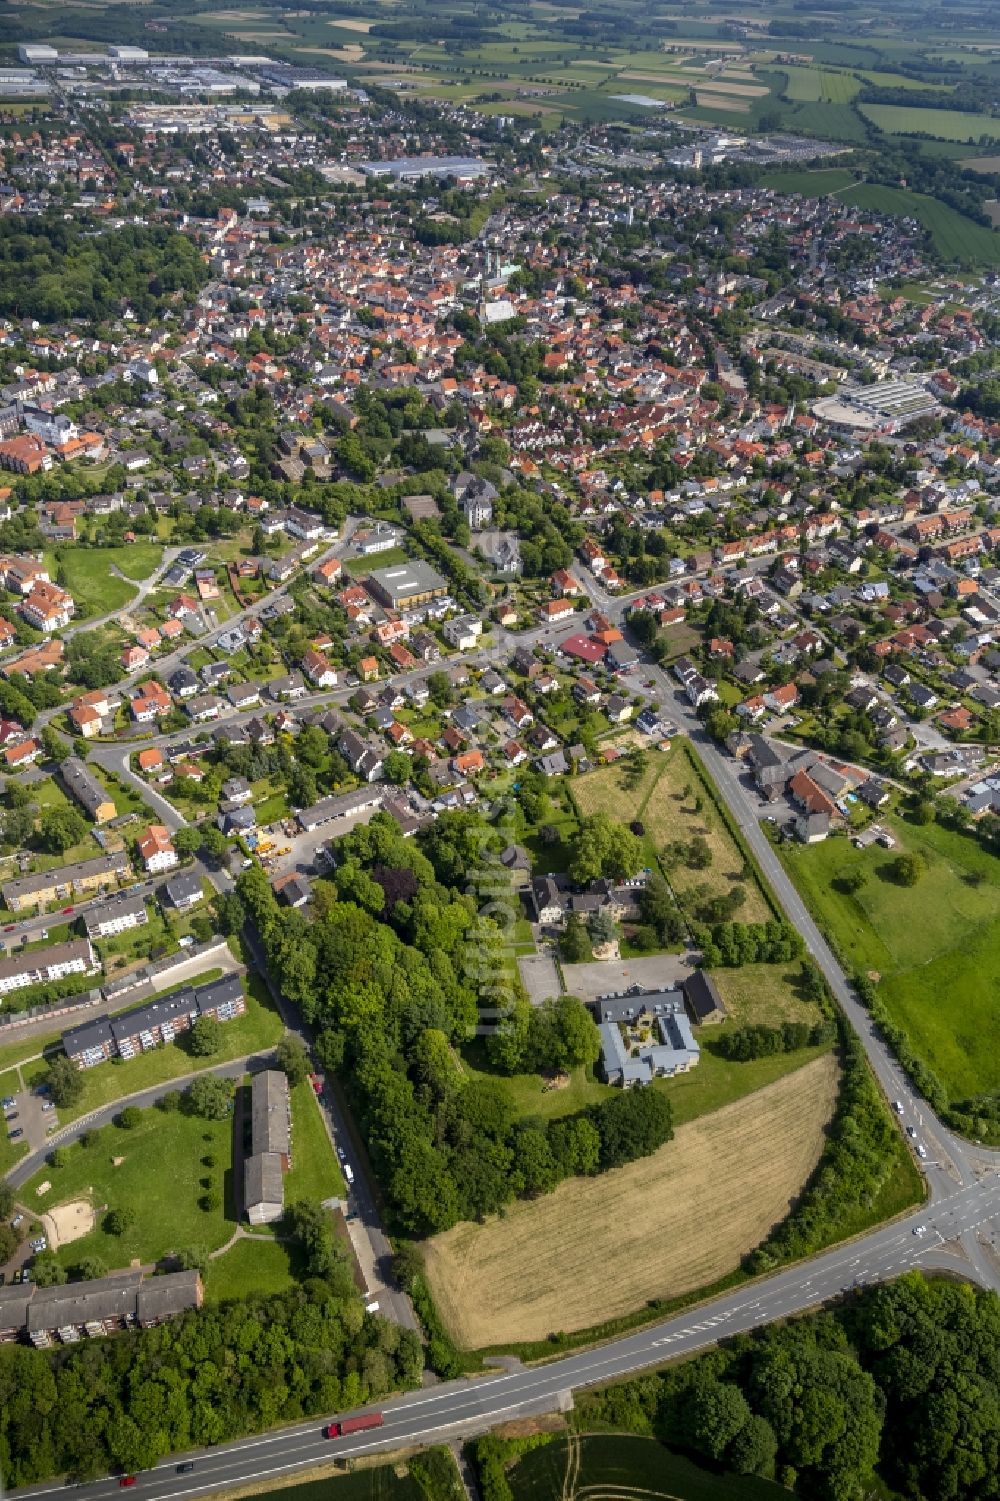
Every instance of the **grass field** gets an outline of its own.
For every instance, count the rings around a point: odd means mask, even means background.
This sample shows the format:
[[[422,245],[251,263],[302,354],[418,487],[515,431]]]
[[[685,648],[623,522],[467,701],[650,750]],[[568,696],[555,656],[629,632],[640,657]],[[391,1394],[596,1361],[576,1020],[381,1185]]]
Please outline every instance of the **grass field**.
[[[855,175],[847,169],[834,167],[816,170],[776,170],[762,177],[762,185],[784,194],[800,194],[804,196],[823,196],[834,193],[839,193],[856,183]]]
[[[134,1258],[145,1264],[160,1259],[169,1252],[191,1246],[217,1247],[224,1243],[234,1228],[232,1184],[232,1118],[219,1122],[153,1109],[143,1111],[141,1124],[131,1131],[110,1125],[68,1147],[66,1167],[46,1166],[20,1189],[19,1200],[37,1213],[79,1199],[88,1199],[98,1219],[94,1230],[56,1252],[60,1261],[69,1269],[86,1256],[99,1256],[109,1268],[127,1267]],[[103,1212],[109,1208],[132,1210],[135,1223],[120,1236],[107,1234],[102,1227]],[[206,1212],[197,1202],[209,1187],[220,1191],[221,1206]],[[47,1179],[52,1186],[40,1199],[34,1191]],[[214,1165],[205,1165],[208,1156],[214,1157]]]
[[[899,842],[896,850],[857,850],[839,837],[811,847],[782,846],[781,854],[786,867],[814,914],[826,927],[848,968],[880,974],[879,996],[893,1017],[907,1030],[916,1051],[941,1079],[951,1098],[956,1101],[1000,1087],[1000,1061],[996,1046],[1000,964],[1000,863],[971,839],[933,825],[917,828],[892,819],[891,826]],[[888,870],[900,849],[915,851],[926,860],[926,870],[916,888],[906,889],[892,881]],[[867,883],[852,896],[835,888],[837,878],[859,867],[868,871]]]
[[[682,901],[697,887],[704,887],[710,897],[727,893],[738,880],[744,864],[743,857],[701,784],[683,739],[677,738],[662,758],[662,771],[648,800],[638,814],[659,851],[673,841],[689,842],[697,836],[705,838],[712,852],[712,863],[706,870],[692,870],[682,863],[671,870],[669,880]],[[739,920],[745,922],[766,921],[773,915],[753,876],[743,883],[747,899],[739,911]],[[696,805],[699,797],[704,805],[700,811]]]
[[[740,875],[744,860],[700,783],[682,740],[676,739],[667,752],[648,753],[646,769],[637,782],[631,781],[627,767],[620,763],[588,773],[572,782],[573,794],[583,816],[602,810],[621,823],[637,819],[644,824],[650,857],[661,855],[666,844],[681,841],[688,843],[696,836],[705,837],[712,851],[712,865],[704,870],[690,870],[683,864],[670,871],[669,880],[681,899],[702,886],[710,896],[725,894]],[[772,915],[754,879],[745,882],[746,900],[738,915],[742,921],[765,921]],[[699,795],[704,803],[700,812],[694,804]]]
[[[936,199],[926,195],[873,183],[861,183],[839,195],[843,201],[865,209],[897,216],[915,218],[930,232],[933,243],[941,256],[967,266],[981,265],[992,266],[1000,265],[1000,233],[978,224]]]
[[[673,1296],[709,1284],[726,1273],[780,1221],[817,1162],[837,1094],[837,1064],[829,1054],[755,1094],[678,1130],[674,1140],[649,1157],[595,1178],[569,1180],[543,1199],[519,1202],[485,1225],[462,1224],[426,1243],[426,1273],[433,1297],[456,1343],[467,1348],[543,1339],[556,1330],[572,1331],[634,1310],[657,1296]]]
[[[508,1476],[515,1501],[582,1501],[586,1497],[629,1501],[630,1497],[659,1498],[663,1501],[778,1501],[789,1496],[787,1489],[759,1478],[708,1472],[669,1450],[654,1439],[628,1434],[567,1434],[527,1453],[513,1466]]]
[[[229,1299],[245,1298],[253,1294],[272,1294],[285,1290],[296,1277],[294,1246],[266,1236],[256,1235],[239,1240],[221,1255],[209,1261],[205,1281],[205,1295],[208,1302],[220,1302]]]
[[[101,616],[125,608],[135,598],[137,590],[129,580],[143,580],[152,573],[162,558],[162,549],[153,543],[135,543],[125,547],[105,549],[63,547],[44,555],[52,578],[73,595],[77,608],[77,619]],[[112,572],[113,567],[127,576],[122,579]]]
[[[332,1197],[344,1197],[346,1190],[340,1167],[322,1119],[319,1106],[310,1083],[306,1080],[291,1091],[292,1129],[292,1166],[285,1179],[285,1199],[287,1204],[302,1199],[322,1201]]]
[[[888,133],[899,134],[918,132],[943,139],[978,144],[983,136],[1000,141],[1000,119],[989,114],[885,104],[864,103],[859,106],[862,113],[880,129]]]
[[[798,102],[826,102],[838,104],[850,101],[861,89],[861,82],[847,73],[833,72],[807,67],[785,65],[782,70],[788,75],[787,95],[789,99]]]

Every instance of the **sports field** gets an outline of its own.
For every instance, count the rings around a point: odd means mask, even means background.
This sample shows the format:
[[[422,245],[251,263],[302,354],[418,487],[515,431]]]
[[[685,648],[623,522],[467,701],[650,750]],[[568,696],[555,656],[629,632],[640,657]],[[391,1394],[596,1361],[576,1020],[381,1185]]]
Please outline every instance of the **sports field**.
[[[728,1272],[780,1222],[818,1160],[837,1092],[837,1062],[829,1053],[762,1090],[697,1121],[679,1127],[673,1140],[652,1156],[595,1178],[569,1180],[543,1199],[519,1202],[485,1225],[462,1224],[426,1243],[426,1274],[435,1301],[455,1341],[466,1349],[539,1340],[556,1331],[573,1331],[628,1313],[654,1298],[674,1296],[710,1284]]]

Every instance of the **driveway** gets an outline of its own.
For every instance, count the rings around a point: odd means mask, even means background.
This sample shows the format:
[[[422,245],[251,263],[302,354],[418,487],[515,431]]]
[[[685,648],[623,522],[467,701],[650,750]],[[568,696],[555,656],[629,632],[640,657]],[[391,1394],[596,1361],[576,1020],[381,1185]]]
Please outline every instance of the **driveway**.
[[[625,990],[634,985],[640,985],[645,989],[672,988],[691,973],[692,967],[684,954],[659,954],[647,957],[563,965],[563,974],[567,992],[586,1002],[591,1002],[600,995]]]

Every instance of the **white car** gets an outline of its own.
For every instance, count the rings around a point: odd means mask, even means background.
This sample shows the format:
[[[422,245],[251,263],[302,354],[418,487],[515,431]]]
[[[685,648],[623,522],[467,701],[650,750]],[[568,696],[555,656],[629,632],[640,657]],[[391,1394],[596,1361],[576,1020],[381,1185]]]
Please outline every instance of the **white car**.
[[[922,1159],[926,1159],[927,1155],[927,1149],[922,1143],[918,1143],[916,1147],[917,1155]]]
[[[923,1237],[927,1232],[927,1225],[919,1225],[913,1228],[913,1235],[917,1237]]]
[[[902,1102],[897,1100],[893,1102],[893,1108],[896,1113],[901,1116],[904,1114],[904,1108]]]

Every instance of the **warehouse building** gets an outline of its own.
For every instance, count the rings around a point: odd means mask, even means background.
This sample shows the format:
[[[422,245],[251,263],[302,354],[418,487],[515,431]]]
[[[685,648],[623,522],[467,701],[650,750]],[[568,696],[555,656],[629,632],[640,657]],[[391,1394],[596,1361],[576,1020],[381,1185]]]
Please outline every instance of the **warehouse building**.
[[[400,610],[421,605],[443,596],[447,591],[446,581],[430,564],[422,560],[415,560],[372,571],[367,580],[367,588],[384,607]]]

